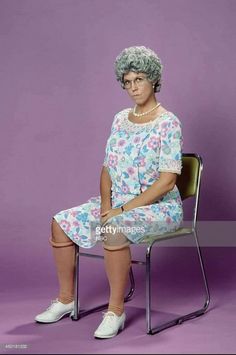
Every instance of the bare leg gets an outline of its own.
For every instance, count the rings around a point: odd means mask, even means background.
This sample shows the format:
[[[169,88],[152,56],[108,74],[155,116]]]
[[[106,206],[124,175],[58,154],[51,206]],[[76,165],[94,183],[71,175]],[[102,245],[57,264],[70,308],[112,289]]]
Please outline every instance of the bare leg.
[[[50,239],[50,243],[53,247],[53,253],[56,265],[59,284],[60,289],[58,298],[60,302],[66,304],[72,302],[74,298],[74,283],[75,261],[75,245],[70,239],[64,232],[54,218],[52,221],[52,238]]]

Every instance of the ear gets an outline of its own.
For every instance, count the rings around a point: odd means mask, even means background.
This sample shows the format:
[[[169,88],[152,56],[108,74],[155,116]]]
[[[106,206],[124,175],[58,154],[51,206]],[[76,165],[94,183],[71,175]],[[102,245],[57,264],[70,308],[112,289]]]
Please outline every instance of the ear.
[[[154,88],[158,81],[154,82],[152,82],[152,84],[153,88]]]

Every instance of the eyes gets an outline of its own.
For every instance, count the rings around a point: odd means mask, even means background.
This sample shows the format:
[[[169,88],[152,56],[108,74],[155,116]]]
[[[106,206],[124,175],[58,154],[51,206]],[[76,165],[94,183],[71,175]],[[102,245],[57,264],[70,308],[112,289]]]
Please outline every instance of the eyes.
[[[133,82],[135,85],[140,86],[145,82],[146,78],[142,77],[138,77],[133,80],[125,80],[123,84],[124,86],[124,88],[129,88],[127,89],[131,88],[131,83]]]
[[[144,79],[141,77],[137,77],[137,78],[133,80],[134,83],[139,83],[143,81]],[[124,85],[129,85],[132,81],[126,80],[125,82],[124,80]]]

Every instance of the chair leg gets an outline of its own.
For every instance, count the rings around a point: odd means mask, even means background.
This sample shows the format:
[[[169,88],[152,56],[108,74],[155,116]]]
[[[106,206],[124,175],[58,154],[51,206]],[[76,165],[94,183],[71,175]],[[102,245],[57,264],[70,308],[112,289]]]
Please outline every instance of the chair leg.
[[[127,295],[125,296],[124,301],[125,302],[127,302],[131,300],[133,296],[135,289],[135,284],[133,272],[132,267],[130,267],[129,275],[130,283],[130,289]]]
[[[209,305],[210,301],[210,296],[208,284],[204,266],[200,248],[197,237],[197,233],[194,229],[193,234],[195,239],[198,255],[198,257],[201,269],[203,279],[205,288],[206,299],[203,307],[195,311],[179,317],[172,320],[156,327],[152,329],[151,320],[151,253],[152,245],[147,247],[146,258],[146,314],[147,334],[153,335],[159,332],[172,326],[180,324],[187,320],[192,319],[204,314]]]
[[[76,246],[76,250],[75,271],[75,284],[74,301],[75,299],[74,305],[74,309],[72,313],[71,318],[73,321],[76,321],[83,317],[87,315],[107,308],[108,307],[108,303],[102,304],[87,310],[80,310],[78,309],[79,297],[79,292],[80,288],[79,283],[79,273],[80,275],[79,265],[80,255],[78,246]],[[127,302],[131,300],[133,296],[135,289],[135,284],[133,272],[132,268],[131,266],[129,274],[130,282],[130,288],[128,293],[125,297],[123,302]],[[93,257],[104,258],[99,255],[93,255]],[[85,254],[87,253],[80,253],[85,256],[87,255]],[[87,254],[88,257],[90,255],[88,254]]]
[[[202,256],[201,249],[199,245],[198,239],[197,232],[196,230],[193,231],[196,244],[198,255],[198,257],[201,269],[203,279],[204,283],[205,290],[206,296],[205,303],[203,308],[203,312],[205,312],[207,309],[209,305],[210,301],[210,293],[207,279],[204,265]]]
[[[71,316],[71,319],[75,321],[79,319],[79,311],[78,307],[79,295],[79,286],[78,288],[79,282],[79,274],[80,276],[79,267],[79,246],[76,245],[75,248],[75,264],[74,283],[74,309]]]
[[[152,334],[151,321],[151,262],[150,257],[151,259],[151,253],[152,245],[150,245],[147,247],[146,256],[146,264],[145,262],[146,268],[146,318],[147,334]]]

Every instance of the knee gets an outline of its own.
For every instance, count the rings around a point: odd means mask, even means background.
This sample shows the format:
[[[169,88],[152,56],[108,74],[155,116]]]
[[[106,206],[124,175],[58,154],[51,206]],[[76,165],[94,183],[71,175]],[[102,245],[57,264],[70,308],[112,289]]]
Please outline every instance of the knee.
[[[54,218],[53,216],[51,224],[51,230],[52,240],[55,241],[57,240],[57,236],[59,232],[59,228],[60,228],[58,224]]]
[[[62,230],[61,228],[54,218],[53,217],[51,226],[52,232],[52,234],[50,238],[49,237],[49,242],[52,247],[57,248],[65,247],[69,246],[73,246],[74,244],[65,234]]]
[[[122,233],[116,232],[114,230],[114,233],[110,232],[104,233],[103,236],[103,248],[107,250],[120,250],[126,248],[130,245],[130,243],[126,236]]]
[[[51,228],[51,236],[49,239],[49,243],[54,247],[63,247],[70,246],[74,245],[74,243],[64,232],[60,226],[54,218],[52,219]]]

